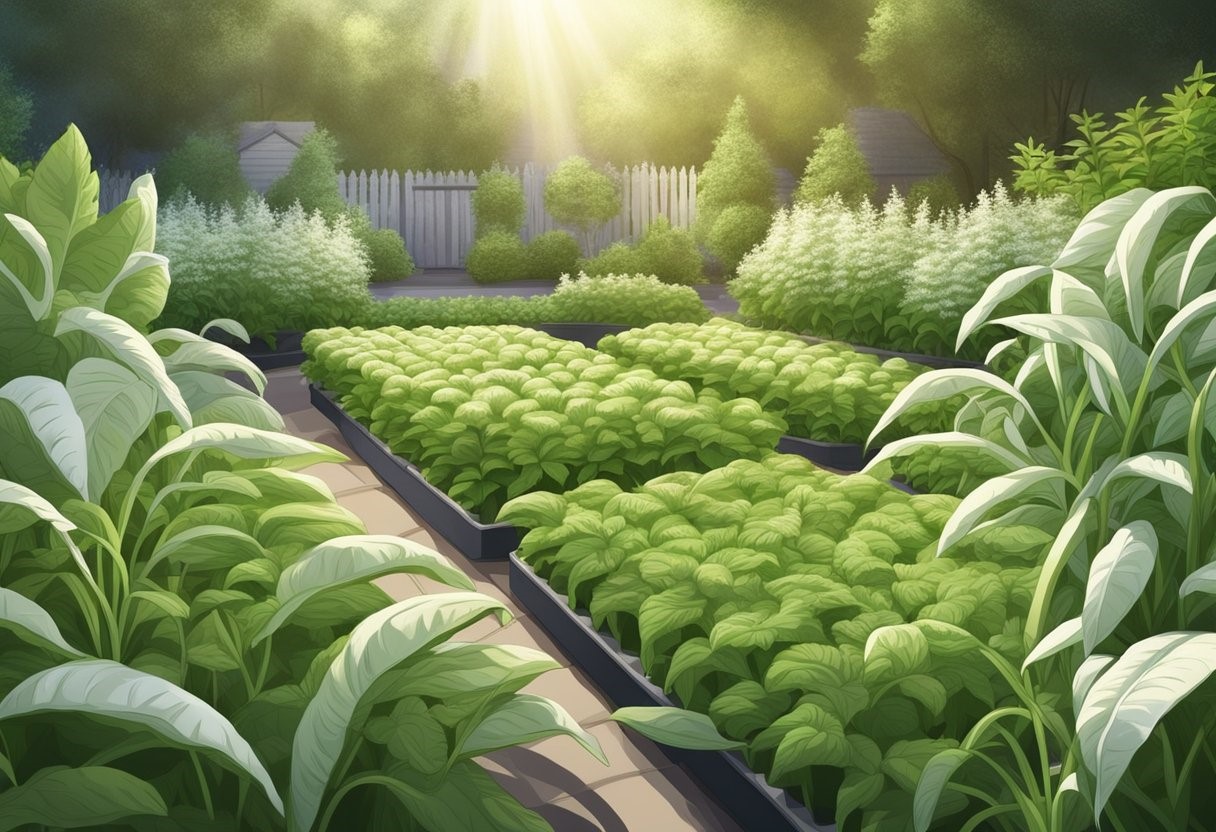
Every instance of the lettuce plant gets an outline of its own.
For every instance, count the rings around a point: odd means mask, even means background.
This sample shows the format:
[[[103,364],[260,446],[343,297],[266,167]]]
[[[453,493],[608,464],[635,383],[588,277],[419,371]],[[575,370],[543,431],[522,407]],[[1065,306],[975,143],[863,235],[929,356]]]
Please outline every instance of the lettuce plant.
[[[830,442],[862,442],[901,389],[926,368],[895,358],[880,363],[873,355],[858,353],[842,344],[825,343],[812,345],[785,333],[767,332],[716,317],[705,324],[661,323],[602,338],[597,348],[619,359],[624,365],[649,368],[662,377],[686,380],[698,388],[713,390],[724,396],[746,396],[758,400],[765,409],[785,419],[792,435]],[[919,432],[941,423],[940,407],[904,420],[902,428]]]
[[[665,380],[646,369],[626,369],[611,357],[577,344],[518,327],[421,328],[409,331],[390,327],[382,330],[336,329],[310,331],[303,344],[310,357],[302,368],[307,376],[337,394],[348,415],[362,421],[395,452],[418,466],[429,481],[484,518],[493,518],[505,500],[536,488],[566,488],[603,475],[633,485],[669,470],[712,468],[738,458],[757,458],[773,450],[786,425],[779,417],[764,413],[754,400],[694,391],[686,382]]]
[[[739,460],[705,474],[669,473],[630,491],[597,479],[562,494],[535,492],[508,502],[499,517],[530,529],[521,541],[520,555],[554,588],[639,656],[646,674],[688,709],[708,715],[727,743],[742,744],[748,764],[813,807],[834,812],[839,824],[870,830],[908,829],[920,769],[939,751],[955,750],[973,722],[1011,694],[998,672],[960,652],[933,650],[921,635],[866,648],[875,631],[894,624],[950,625],[1014,665],[1026,656],[1020,628],[1030,612],[1039,554],[1051,536],[1027,525],[975,530],[944,559],[931,557],[959,499],[940,495],[909,495],[865,474],[841,476],[818,469],[801,457],[773,454],[758,462]],[[653,738],[687,747],[695,737],[647,732]],[[965,802],[950,794],[946,808],[965,809]]]
[[[441,555],[409,541],[369,534],[319,480],[294,469],[343,456],[326,447],[246,423],[266,416],[217,384],[226,369],[248,372],[256,385],[265,380],[236,353],[183,330],[140,331],[162,311],[169,280],[164,258],[153,254],[157,195],[150,179],[137,180],[127,203],[97,219],[97,180],[81,135],[72,127],[28,175],[0,160],[0,308],[12,328],[44,334],[34,350],[12,353],[0,401],[6,439],[0,495],[0,826],[106,827],[121,820],[140,828],[207,830],[364,828],[379,824],[435,830],[544,828],[540,817],[518,805],[471,760],[498,747],[565,733],[599,756],[598,746],[557,704],[518,690],[557,663],[537,650],[453,642],[453,634],[488,615],[509,616],[500,602],[475,592],[469,579]],[[417,572],[464,591],[395,603],[369,580],[394,572]],[[219,393],[205,406],[191,401],[191,387]]]
[[[1102,203],[1087,215],[1051,265],[1016,268],[997,279],[962,320],[960,341],[986,325],[1016,331],[1029,356],[1013,383],[976,371],[940,371],[923,375],[903,390],[874,431],[875,438],[907,407],[965,393],[974,404],[971,420],[961,417],[954,432],[897,441],[884,447],[880,459],[921,446],[966,446],[983,452],[1005,470],[969,494],[944,529],[937,552],[947,556],[969,530],[1029,521],[1056,534],[1036,585],[1023,637],[1029,659],[1016,671],[1040,701],[1072,702],[1067,730],[1041,731],[1041,721],[1017,710],[995,711],[977,725],[965,753],[939,759],[921,782],[917,828],[928,828],[937,798],[955,791],[987,804],[982,813],[1007,817],[1008,828],[1075,829],[1065,810],[1071,802],[1088,807],[1088,820],[1108,822],[1115,828],[1188,828],[1216,777],[1212,688],[1206,681],[1216,666],[1212,614],[1216,420],[1210,393],[1216,373],[1212,334],[1216,329],[1216,198],[1204,187],[1182,187],[1155,193],[1139,188]],[[1045,282],[1047,302],[1029,314],[1000,314],[1008,301]],[[1007,760],[1020,777],[977,790],[978,776]]]

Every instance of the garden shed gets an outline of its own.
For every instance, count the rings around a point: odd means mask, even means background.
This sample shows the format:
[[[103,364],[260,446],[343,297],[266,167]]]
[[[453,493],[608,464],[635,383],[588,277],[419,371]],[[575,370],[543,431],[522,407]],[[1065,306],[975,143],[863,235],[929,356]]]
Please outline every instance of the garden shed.
[[[905,112],[874,107],[852,109],[849,115],[849,123],[861,151],[867,161],[879,195],[886,195],[893,187],[905,194],[913,183],[936,176],[950,173],[952,169],[950,163],[920,126]]]
[[[315,129],[315,121],[258,121],[254,122],[243,122],[240,127],[238,142],[239,163],[243,176],[252,188],[264,195],[271,183],[285,174],[298,151],[305,137]]]

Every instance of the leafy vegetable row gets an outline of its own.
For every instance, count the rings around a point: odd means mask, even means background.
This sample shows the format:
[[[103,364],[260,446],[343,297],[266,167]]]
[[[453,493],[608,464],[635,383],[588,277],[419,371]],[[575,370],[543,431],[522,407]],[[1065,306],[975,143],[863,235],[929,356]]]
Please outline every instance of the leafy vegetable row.
[[[939,543],[959,500],[944,495],[909,495],[867,475],[839,476],[816,468],[802,457],[774,454],[761,461],[737,461],[708,473],[678,472],[659,477],[630,492],[598,479],[563,494],[536,492],[507,503],[500,518],[531,529],[521,541],[520,555],[575,607],[588,608],[597,626],[606,626],[626,648],[638,651],[647,674],[690,708],[708,714],[727,737],[745,742],[748,762],[778,785],[799,789],[808,804],[835,810],[838,823],[861,811],[866,830],[908,829],[917,777],[930,756],[956,746],[976,718],[1009,694],[986,666],[934,636],[901,632],[866,651],[873,631],[918,620],[952,624],[1016,663],[1024,656],[1021,632],[1039,570],[1035,560],[1050,536],[1028,525],[979,531],[945,546]],[[966,804],[952,795],[941,811],[958,811]]]
[[[670,470],[714,468],[737,458],[758,458],[773,450],[786,424],[749,398],[724,399],[713,391],[696,392],[685,382],[663,380],[647,369],[625,369],[611,356],[531,330],[508,326],[403,330],[393,327],[371,331],[339,329],[312,331],[303,343],[310,356],[302,371],[339,395],[346,412],[365,423],[398,454],[419,466],[428,480],[483,517],[493,518],[505,500],[536,488],[566,488],[602,476],[629,486]]]
[[[599,349],[620,359],[625,365],[647,367],[664,377],[688,380],[699,388],[712,389],[725,396],[747,396],[757,399],[767,411],[779,414],[789,423],[791,434],[828,442],[863,442],[899,391],[927,369],[896,357],[880,363],[873,355],[858,353],[845,345],[832,343],[810,344],[788,334],[755,329],[717,317],[704,324],[660,323],[600,339]],[[911,434],[941,427],[944,407],[935,407],[911,414],[901,422],[901,429]]]

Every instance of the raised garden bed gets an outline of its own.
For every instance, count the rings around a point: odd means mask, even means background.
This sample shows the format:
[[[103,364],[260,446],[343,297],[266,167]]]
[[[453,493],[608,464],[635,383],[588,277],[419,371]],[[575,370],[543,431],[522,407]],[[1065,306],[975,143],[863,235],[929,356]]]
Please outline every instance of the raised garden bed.
[[[910,363],[922,365],[937,369],[950,369],[959,368],[988,370],[984,363],[955,358],[912,353],[905,353],[849,343],[847,345],[855,352],[874,355],[883,361],[893,358],[901,358]],[[809,344],[832,343],[846,343],[799,334],[795,336]]]
[[[677,704],[645,677],[637,657],[623,651],[615,639],[594,629],[589,616],[570,609],[563,598],[557,594],[523,561],[511,553],[509,568],[509,585],[512,597],[549,632],[559,646],[617,707],[640,706],[670,706]],[[814,818],[809,810],[782,790],[769,785],[763,776],[751,771],[740,753],[725,751],[693,751],[663,746],[662,750],[673,761],[684,765],[745,829],[769,832],[829,832],[836,827],[823,819]]]
[[[864,453],[860,444],[822,442],[805,438],[786,435],[781,437],[776,447],[777,452],[795,454],[802,456],[823,467],[844,472],[858,472],[878,453],[876,448]]]
[[[304,333],[299,331],[281,331],[275,334],[275,344],[273,348],[262,338],[252,336],[250,344],[246,344],[221,332],[217,337],[216,330],[207,336],[230,347],[250,359],[259,369],[268,370],[300,365],[307,357],[301,345]]]
[[[557,338],[581,343],[588,347],[595,348],[601,338],[607,335],[616,334],[627,331],[634,328],[628,325],[620,324],[588,323],[542,323],[535,326],[536,329]]]
[[[424,478],[418,468],[393,453],[388,446],[342,410],[331,393],[313,384],[309,387],[311,403],[333,423],[350,446],[377,475],[428,525],[471,560],[502,560],[518,546],[519,534],[515,526],[506,523],[484,524]]]

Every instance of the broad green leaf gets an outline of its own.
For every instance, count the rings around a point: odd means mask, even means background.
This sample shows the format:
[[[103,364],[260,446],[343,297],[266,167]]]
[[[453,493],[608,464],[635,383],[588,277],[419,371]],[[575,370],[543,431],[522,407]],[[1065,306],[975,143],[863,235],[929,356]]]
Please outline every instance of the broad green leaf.
[[[1073,713],[1079,713],[1086,696],[1091,688],[1102,672],[1114,662],[1115,656],[1093,654],[1084,659],[1074,675],[1072,682]]]
[[[1122,194],[1105,200],[1086,214],[1052,265],[1056,269],[1070,269],[1075,267],[1092,272],[1103,272],[1125,226],[1135,213],[1154,192],[1146,188],[1137,188]]]
[[[1153,445],[1157,447],[1169,444],[1185,436],[1189,425],[1194,400],[1190,393],[1184,390],[1180,390],[1166,399],[1161,413],[1155,421],[1156,425],[1154,433]]]
[[[41,230],[55,266],[54,273],[57,278],[65,260],[69,245],[75,235],[96,222],[98,213],[99,181],[97,174],[91,170],[91,157],[83,137],[75,125],[70,125],[63,135],[52,144],[36,167],[26,197],[26,217]]]
[[[1080,493],[1078,501],[1089,498],[1099,498],[1118,481],[1131,478],[1157,482],[1164,486],[1175,487],[1188,494],[1192,493],[1192,485],[1185,455],[1163,452],[1150,452],[1119,460],[1114,464],[1100,466]]]
[[[71,540],[68,534],[77,527],[45,499],[29,488],[0,478],[0,534],[23,529],[40,519],[46,522],[62,537],[86,581],[93,582],[92,574],[79,549]]]
[[[449,758],[449,745],[443,724],[431,714],[425,702],[420,697],[402,697],[396,701],[390,716],[376,717],[367,722],[363,734],[371,741],[386,745],[389,753],[415,770],[428,775],[434,775],[443,769]]]
[[[1093,776],[1095,817],[1100,815],[1136,753],[1163,717],[1216,670],[1216,633],[1173,632],[1147,638],[1129,647],[1091,686],[1077,715],[1077,735],[1085,765]]]
[[[851,748],[845,738],[842,726],[833,718],[825,714],[826,718],[817,724],[792,727],[781,739],[775,754],[771,774],[773,781],[780,781],[807,767],[822,765],[840,767],[847,766],[851,758]]]
[[[218,318],[210,321],[203,326],[199,331],[199,336],[205,336],[210,329],[215,328],[227,333],[247,344],[250,343],[250,337],[245,327],[237,321],[229,318]]]
[[[989,317],[1001,303],[1017,294],[1027,286],[1040,279],[1052,274],[1052,269],[1041,266],[1025,266],[1012,269],[1003,273],[989,284],[980,299],[964,314],[956,342],[956,351],[961,350],[967,338],[979,328],[987,323]]]
[[[399,765],[388,771],[389,776],[378,778],[378,785],[388,789],[407,810],[412,820],[421,828],[435,832],[470,832],[477,830],[500,832],[550,832],[551,826],[536,812],[523,806],[478,765],[470,761],[456,762],[438,785],[421,780],[422,776]]]
[[[196,425],[225,421],[265,430],[282,431],[283,419],[263,398],[230,379],[218,374],[196,370],[174,370],[170,375],[196,419]],[[237,418],[216,418],[229,414]]]
[[[721,736],[711,719],[704,714],[674,707],[625,707],[616,709],[611,718],[629,727],[651,740],[673,747],[694,750],[727,750],[744,748],[746,743],[733,741]]]
[[[248,744],[222,715],[194,695],[164,680],[107,660],[89,659],[66,663],[32,675],[17,686],[0,703],[0,720],[29,714],[69,711],[110,719],[146,728],[177,747],[198,750],[225,761],[260,784],[273,805],[281,812],[283,807],[271,778]]]
[[[503,604],[479,593],[460,592],[408,599],[371,615],[354,628],[346,645],[333,662],[318,691],[307,707],[296,731],[292,754],[290,827],[295,832],[307,832],[313,825],[324,792],[345,745],[351,719],[360,700],[374,682],[387,671],[448,638],[451,634],[492,613],[505,622],[511,615]]]
[[[1111,634],[1135,605],[1149,580],[1156,560],[1158,540],[1151,524],[1144,521],[1135,521],[1115,531],[1108,543],[1092,558],[1081,619],[1085,655],[1092,653],[1101,641]]]
[[[1197,322],[1204,321],[1210,322],[1216,314],[1216,291],[1209,291],[1200,295],[1180,309],[1166,324],[1156,342],[1148,358],[1148,366],[1154,368],[1163,360],[1166,354],[1182,336],[1189,326]]]
[[[1064,272],[1056,271],[1050,285],[1050,311],[1055,314],[1109,319],[1110,315],[1097,293],[1081,281]]]
[[[1069,562],[1078,549],[1085,544],[1085,537],[1090,525],[1090,515],[1095,503],[1093,499],[1081,497],[1074,504],[1072,512],[1061,528],[1044,561],[1027,616],[1024,638],[1024,644],[1027,652],[1033,649],[1044,634],[1051,605],[1055,595],[1055,589]]]
[[[123,365],[106,359],[88,357],[75,364],[68,373],[66,387],[84,428],[88,453],[88,499],[97,502],[117,470],[121,468],[134,443],[150,424],[156,410],[156,392]]]
[[[56,337],[73,330],[83,332],[105,346],[116,360],[125,365],[157,391],[159,408],[169,410],[184,429],[192,425],[189,411],[176,385],[170,380],[160,356],[140,333],[124,321],[104,312],[85,307],[76,307],[61,313],[55,332]]]
[[[1179,282],[1177,294],[1174,299],[1176,308],[1182,308],[1200,294],[1210,288],[1216,273],[1216,218],[1206,224],[1194,237],[1188,249]]]
[[[948,549],[964,538],[995,507],[1032,489],[1048,495],[1052,504],[1065,509],[1063,484],[1066,479],[1064,472],[1058,469],[1039,466],[1031,466],[987,481],[966,495],[951,516],[943,530],[937,546],[937,553],[939,557]],[[1046,485],[1050,488],[1039,488]]]
[[[933,758],[942,751],[958,747],[958,743],[950,739],[919,739],[897,741],[887,750],[882,765],[882,770],[899,788],[914,794],[923,772]]]
[[[1168,189],[1151,195],[1141,205],[1125,225],[1116,243],[1114,253],[1118,274],[1122,282],[1129,319],[1134,337],[1138,340],[1142,337],[1145,318],[1144,299],[1145,272],[1159,235],[1168,220],[1181,210],[1201,211],[1209,215],[1216,206],[1216,201],[1206,188],[1190,186]]]
[[[959,767],[970,758],[970,753],[960,749],[946,749],[937,753],[925,766],[917,783],[913,804],[913,821],[916,832],[927,832],[932,823],[943,792]]]
[[[23,246],[34,258],[7,256],[0,260],[0,273],[12,284],[24,301],[31,317],[36,321],[41,321],[46,317],[52,306],[55,284],[54,267],[51,254],[45,241],[34,225],[16,214],[6,213],[7,225],[0,223],[0,252],[7,247],[11,250],[17,246]],[[8,228],[12,229],[21,242],[8,232]],[[35,297],[34,292],[38,292],[39,297]]]
[[[606,766],[609,762],[598,741],[578,724],[561,705],[544,697],[528,694],[518,693],[496,708],[477,725],[465,740],[458,753],[462,759],[477,756],[500,749],[524,744],[549,737],[563,735],[571,737],[589,753]]]
[[[82,497],[88,496],[88,453],[84,426],[67,390],[59,381],[37,376],[23,376],[12,380],[0,388],[0,433],[13,437],[21,436],[24,431],[19,427],[22,422],[42,448],[44,455],[63,479]]]
[[[1030,651],[1022,665],[1023,671],[1032,664],[1063,651],[1069,647],[1082,642],[1082,622],[1081,617],[1077,616],[1062,623],[1049,633]]]
[[[1216,563],[1209,563],[1192,572],[1182,583],[1179,593],[1180,597],[1185,597],[1196,592],[1201,592],[1207,594],[1216,594]]]
[[[446,557],[418,543],[387,535],[357,535],[335,538],[313,548],[284,570],[279,579],[276,596],[282,605],[253,640],[254,645],[278,630],[293,612],[317,594],[357,581],[369,581],[384,575],[401,572],[419,573],[447,585],[469,590],[475,589],[473,582]]]
[[[515,692],[549,670],[559,669],[560,664],[546,653],[522,646],[473,643],[448,642],[432,648],[430,653],[413,664],[393,693],[426,697],[441,701],[478,691]]]
[[[170,281],[168,270],[168,261],[164,256],[148,252],[138,251],[131,254],[119,270],[100,290],[95,292],[79,289],[73,293],[74,305],[92,307],[119,318],[136,327],[144,328],[162,312]]]
[[[62,652],[79,657],[85,655],[65,641],[53,617],[40,605],[14,590],[0,587],[0,627],[10,630],[23,640],[35,644],[49,643]]]
[[[163,560],[188,564],[192,569],[205,570],[230,567],[242,562],[266,556],[265,552],[256,539],[239,530],[219,525],[200,525],[181,532],[157,544],[143,570],[145,575]]]
[[[1032,407],[1017,389],[999,377],[982,370],[959,368],[946,370],[934,370],[916,377],[898,393],[870,434],[868,443],[873,443],[878,436],[907,410],[917,405],[940,402],[961,394],[979,391],[996,393],[1022,407],[1031,418],[1037,420]]]
[[[189,618],[190,611],[187,603],[174,593],[166,591],[150,590],[137,590],[131,593],[130,597],[147,603],[159,609],[167,615],[174,618],[185,619]]]
[[[1007,466],[1010,471],[1018,470],[1030,464],[1030,460],[1012,452],[989,440],[963,432],[953,431],[949,432],[925,434],[896,440],[883,445],[872,460],[863,469],[863,473],[868,473],[883,463],[899,457],[911,454],[923,448],[947,448],[951,450],[964,450],[978,452]]]
[[[914,623],[882,627],[869,634],[864,650],[865,674],[867,680],[883,681],[896,679],[925,670],[929,662],[930,649],[927,637]]]
[[[216,373],[221,372],[241,373],[252,381],[258,393],[263,395],[266,385],[266,379],[264,374],[251,360],[230,348],[215,342],[200,339],[183,343],[174,351],[162,359],[167,370],[172,374],[185,370],[192,370]]]
[[[190,429],[164,445],[145,462],[144,471],[148,471],[158,462],[177,453],[215,450],[243,460],[272,460],[281,465],[288,464],[295,467],[303,467],[319,462],[342,462],[347,460],[345,455],[329,447],[289,435],[231,424],[209,424]]]
[[[157,200],[150,175],[144,174],[131,185],[129,198],[76,235],[70,243],[58,285],[82,299],[82,293],[100,294],[136,253],[154,251]],[[164,294],[157,298],[151,298],[149,305],[163,304]],[[147,322],[138,322],[136,326],[143,326]]]
[[[72,767],[54,766],[39,770],[19,785],[0,792],[0,832],[6,832],[29,826],[49,828],[93,828],[141,815],[167,816],[167,808],[160,794],[151,784],[121,770],[99,766]]]

